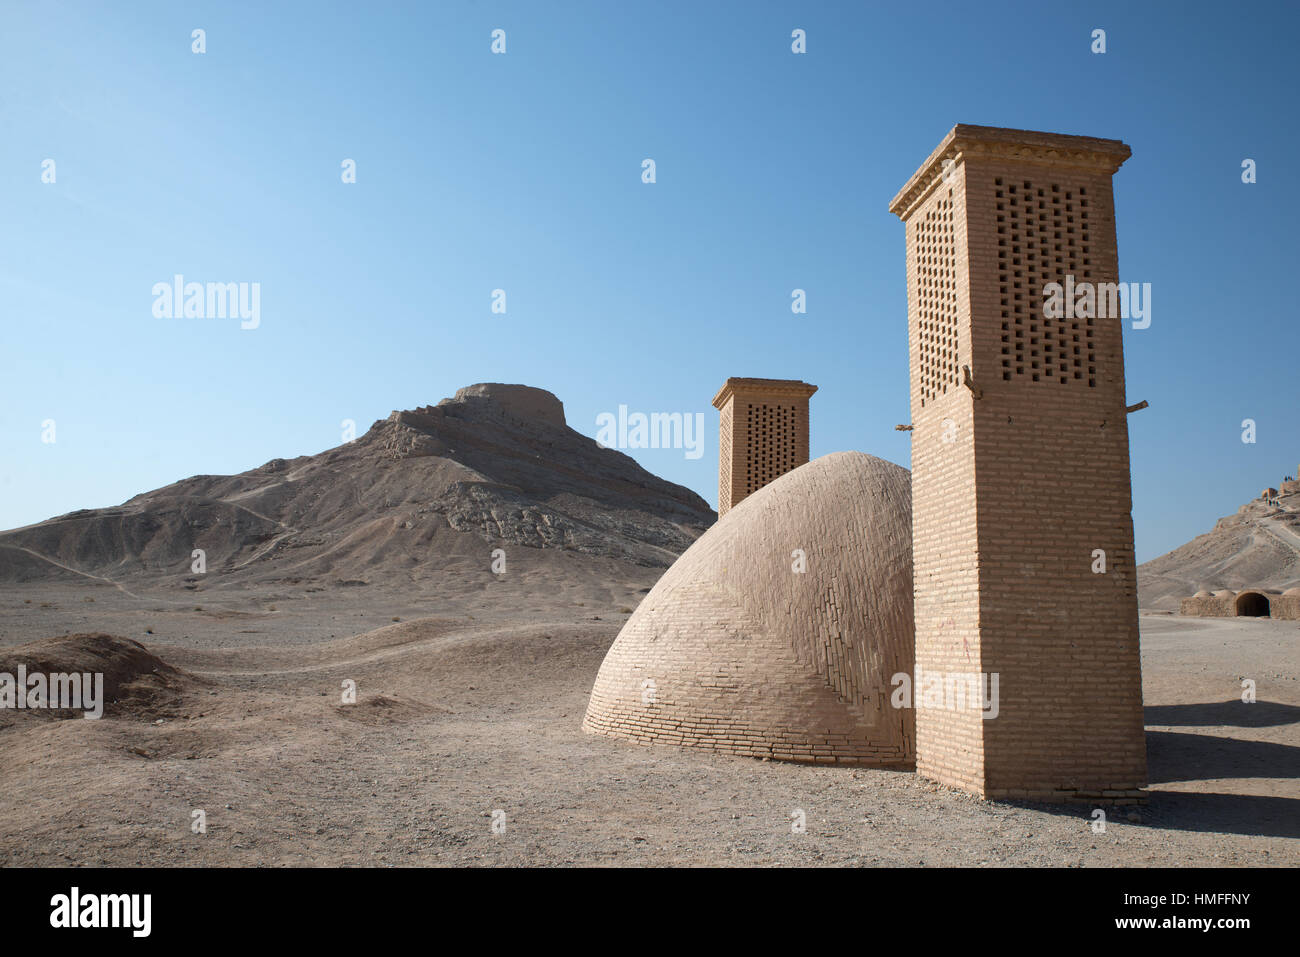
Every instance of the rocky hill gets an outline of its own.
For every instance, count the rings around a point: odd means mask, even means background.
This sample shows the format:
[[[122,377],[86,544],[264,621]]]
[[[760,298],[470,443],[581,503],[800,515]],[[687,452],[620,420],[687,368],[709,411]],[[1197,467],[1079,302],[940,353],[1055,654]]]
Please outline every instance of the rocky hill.
[[[193,549],[204,549],[208,572],[221,571],[225,580],[283,575],[324,576],[340,581],[438,564],[449,556],[488,554],[483,545],[563,550],[651,567],[667,567],[716,517],[705,501],[690,490],[659,479],[616,450],[606,449],[566,426],[562,403],[548,391],[518,385],[478,384],[432,406],[392,413],[351,443],[311,456],[273,460],[257,469],[231,476],[199,475],[138,496],[117,507],[79,511],[0,534],[0,581],[34,581],[78,575],[126,581],[138,576],[188,575]]]
[[[1142,565],[1138,569],[1139,601],[1142,608],[1176,610],[1180,599],[1203,589],[1213,591],[1251,587],[1280,591],[1300,584],[1300,494],[1289,494],[1276,499],[1278,505],[1271,505],[1261,498],[1242,505],[1235,514],[1219,519],[1212,530],[1176,549]]]

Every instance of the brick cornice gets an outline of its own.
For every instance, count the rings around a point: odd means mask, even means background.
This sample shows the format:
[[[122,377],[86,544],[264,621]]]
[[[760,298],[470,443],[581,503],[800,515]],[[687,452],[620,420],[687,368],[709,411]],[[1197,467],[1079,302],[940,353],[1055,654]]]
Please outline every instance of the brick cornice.
[[[787,397],[807,398],[817,391],[818,387],[799,380],[786,380],[755,378],[732,377],[727,379],[712,401],[713,406],[720,409],[733,394],[769,395]]]
[[[970,159],[1008,160],[1020,164],[1032,164],[1048,167],[1085,169],[1113,175],[1131,154],[1130,147],[1118,140],[958,124],[946,136],[890,203],[889,210],[905,222],[942,179],[945,161],[951,159],[955,167]]]

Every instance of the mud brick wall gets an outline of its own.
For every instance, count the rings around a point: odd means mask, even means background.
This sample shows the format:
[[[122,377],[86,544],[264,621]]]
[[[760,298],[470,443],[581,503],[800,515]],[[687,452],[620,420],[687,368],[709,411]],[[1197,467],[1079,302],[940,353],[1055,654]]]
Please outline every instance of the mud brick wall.
[[[1192,596],[1181,600],[1179,614],[1186,616],[1209,617],[1235,617],[1235,593],[1221,596]]]
[[[912,767],[915,758],[913,711],[892,706],[893,675],[912,672],[913,654],[910,483],[906,469],[857,452],[824,456],[787,474],[746,498],[691,546],[652,589],[618,635],[596,676],[583,729],[639,743],[661,743],[803,762]],[[794,570],[802,552],[805,571]]]
[[[1280,594],[1274,592],[1245,589],[1239,592],[1225,592],[1211,596],[1195,595],[1181,600],[1179,614],[1184,616],[1228,618],[1237,616],[1237,600],[1242,594],[1250,593],[1262,595],[1268,601],[1269,617],[1282,620],[1300,620],[1300,588],[1292,588]]]
[[[713,405],[720,410],[719,449],[719,518],[749,495],[809,460],[809,399],[818,387],[800,381],[746,378],[729,378],[713,399]]]
[[[1130,150],[1116,141],[958,125],[890,205],[906,224],[913,457],[913,512],[917,665],[928,671],[1000,674],[999,715],[984,721],[979,713],[923,709],[917,713],[918,770],[925,776],[989,797],[1126,801],[1138,798],[1146,777],[1121,321],[1117,318],[1045,318],[1043,288],[1047,282],[1111,283],[1119,280],[1110,179]],[[1095,549],[1105,551],[1106,572],[1093,573]]]

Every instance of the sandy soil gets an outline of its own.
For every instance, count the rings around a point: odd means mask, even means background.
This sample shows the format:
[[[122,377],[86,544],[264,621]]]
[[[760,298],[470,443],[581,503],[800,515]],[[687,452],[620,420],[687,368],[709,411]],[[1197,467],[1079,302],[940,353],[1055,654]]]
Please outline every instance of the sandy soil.
[[[804,766],[626,744],[584,734],[579,727],[594,674],[621,623],[658,572],[645,569],[609,586],[531,592],[525,605],[505,582],[495,602],[478,591],[412,604],[375,586],[228,596],[199,612],[185,594],[136,599],[107,584],[0,587],[0,648],[67,632],[102,631],[138,640],[186,677],[92,721],[10,712],[0,723],[0,863],[10,865],[366,865],[1291,865],[1300,864],[1300,623],[1142,616],[1151,782],[1148,807],[1112,809],[1105,834],[1092,833],[1088,809],[986,802],[924,782],[912,773]],[[1258,703],[1239,702],[1242,677],[1257,681]],[[344,679],[358,683],[357,705],[339,702]],[[190,831],[194,809],[206,811],[207,833]],[[806,833],[792,833],[791,813],[805,811]],[[504,811],[504,834],[492,829],[496,810]]]

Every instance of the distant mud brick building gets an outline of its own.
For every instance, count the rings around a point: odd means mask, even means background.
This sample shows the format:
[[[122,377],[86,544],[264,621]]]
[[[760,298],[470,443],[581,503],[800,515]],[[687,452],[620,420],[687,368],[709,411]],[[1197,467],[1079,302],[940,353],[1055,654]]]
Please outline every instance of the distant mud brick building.
[[[1146,768],[1121,319],[1083,307],[1052,317],[1045,305],[1047,284],[1117,284],[1118,271],[1111,177],[1131,153],[1120,141],[958,124],[893,199],[889,209],[905,222],[911,383],[916,666],[932,674],[999,674],[1000,701],[996,717],[985,721],[979,709],[917,708],[917,770],[931,779],[992,798],[1131,802],[1140,799]]]
[[[1221,590],[1213,592],[1203,589],[1192,596],[1181,600],[1179,614],[1184,616],[1228,618],[1233,617],[1266,617],[1285,620],[1300,620],[1300,587],[1292,587],[1280,593],[1273,590],[1252,588],[1239,591]]]
[[[782,475],[809,461],[809,399],[818,387],[801,381],[752,378],[729,378],[711,402],[720,411],[719,446],[719,519],[746,497]]]
[[[1210,617],[1233,617],[1235,613],[1235,592],[1212,592],[1202,589],[1190,597],[1181,599],[1179,614],[1185,616]]]

